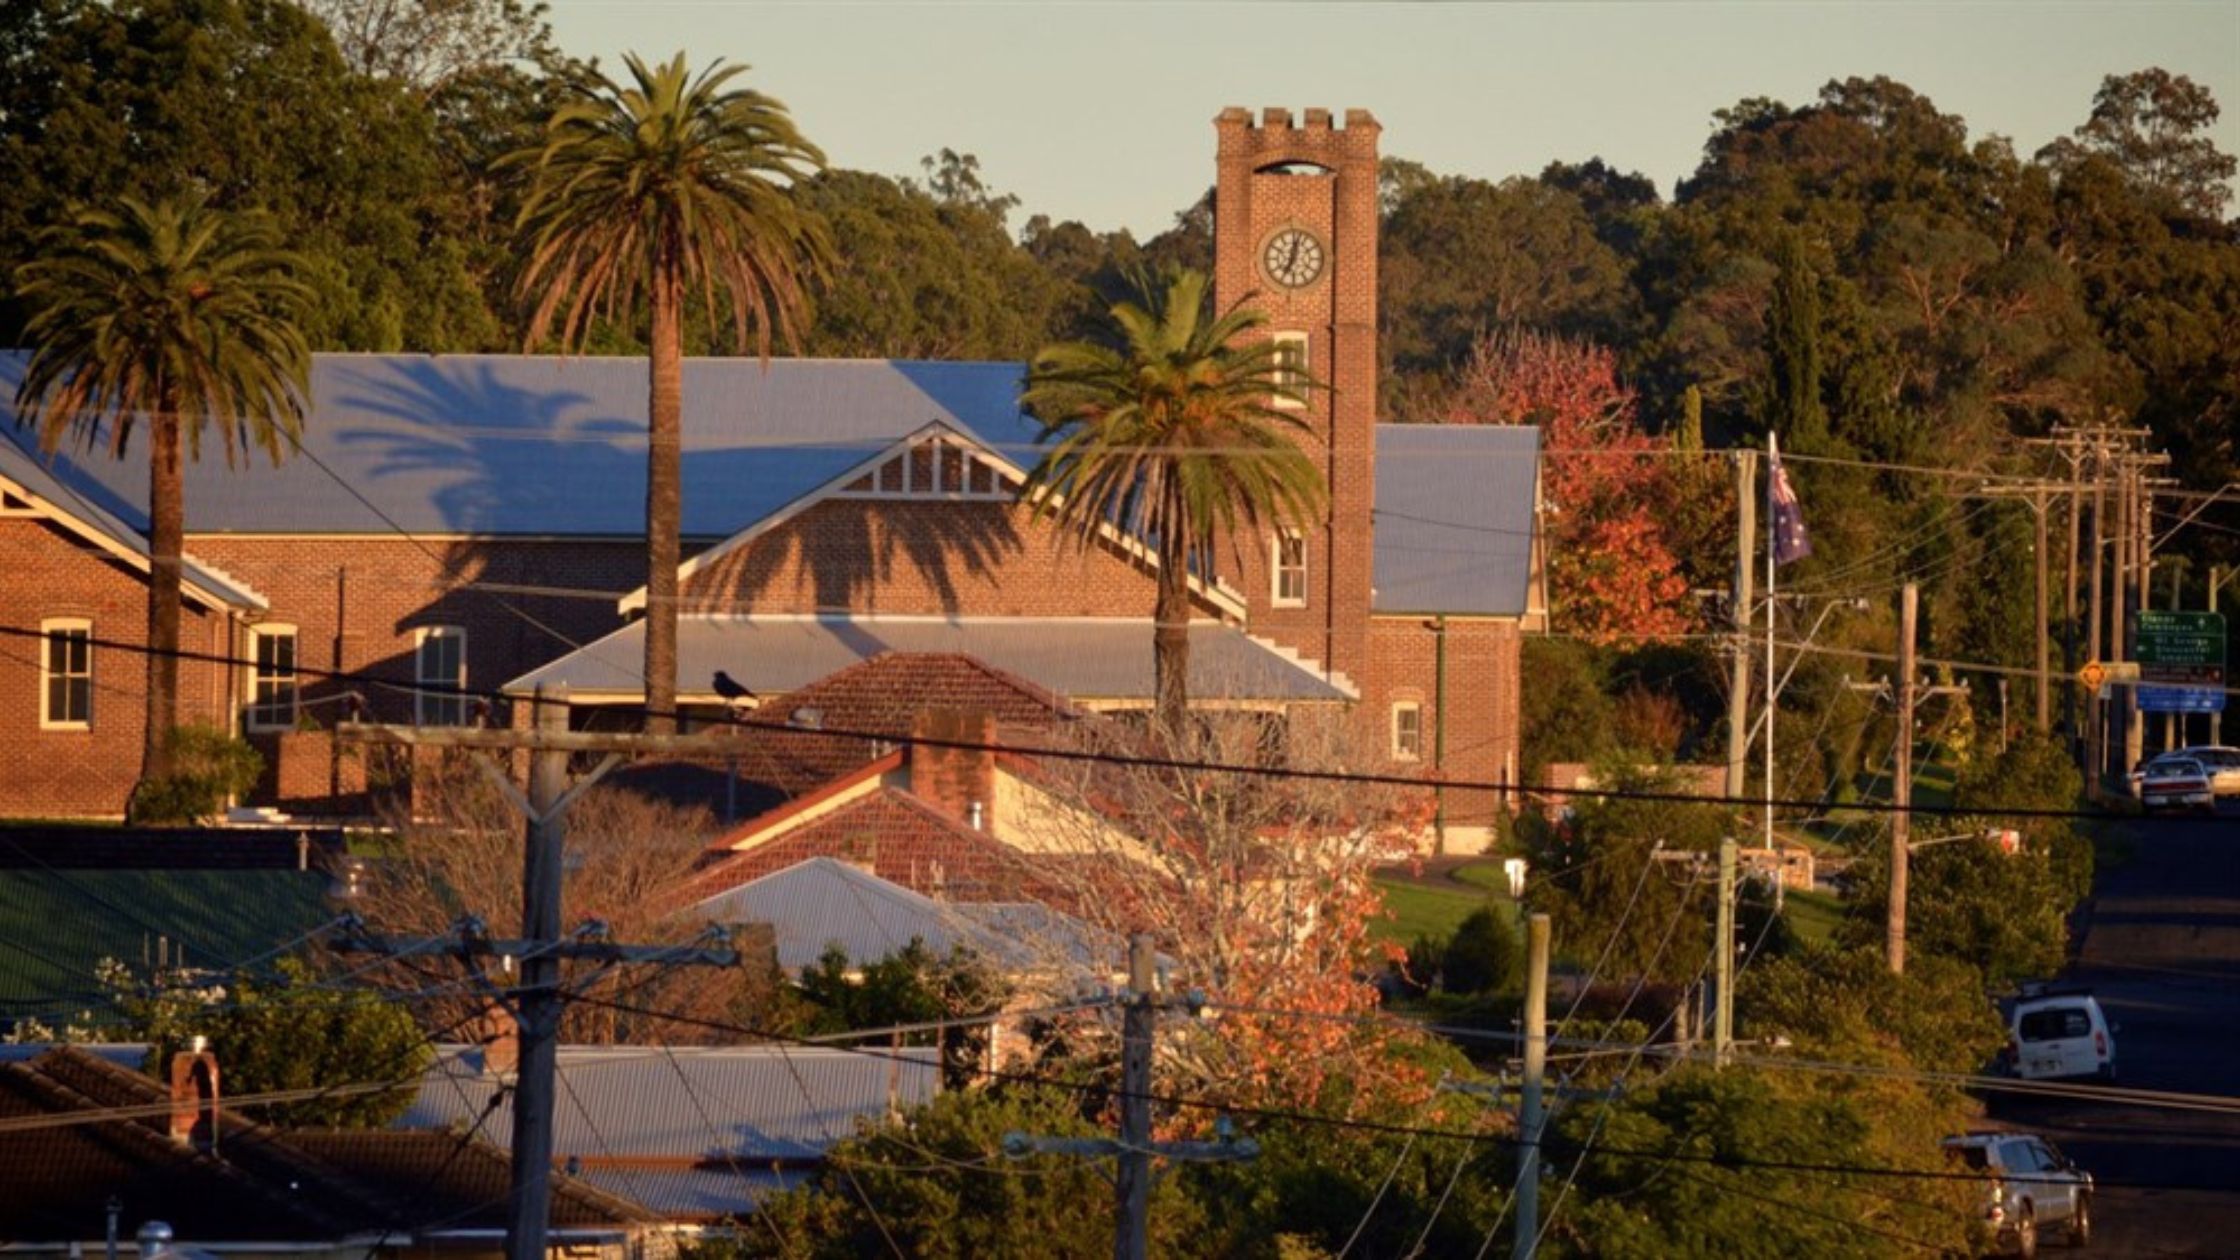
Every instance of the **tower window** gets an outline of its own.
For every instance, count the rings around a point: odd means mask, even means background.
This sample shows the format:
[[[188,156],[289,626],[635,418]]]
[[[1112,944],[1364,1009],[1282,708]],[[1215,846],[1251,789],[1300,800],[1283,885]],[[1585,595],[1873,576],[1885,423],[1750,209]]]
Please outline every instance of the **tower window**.
[[[1292,396],[1277,395],[1272,402],[1275,407],[1290,410],[1304,409],[1306,405],[1305,389],[1311,378],[1308,335],[1302,332],[1277,332],[1270,335],[1274,350],[1274,370],[1272,374],[1275,385],[1292,392]]]
[[[91,668],[91,622],[77,617],[42,621],[42,678],[40,724],[43,729],[83,730],[90,728],[92,687]]]
[[[1271,564],[1271,603],[1278,607],[1303,607],[1308,599],[1307,546],[1304,534],[1297,530],[1286,528],[1278,531],[1273,540]]]
[[[1422,755],[1422,716],[1420,703],[1412,701],[1394,703],[1392,710],[1392,755],[1395,760],[1412,762],[1420,760]]]
[[[260,625],[252,629],[253,659],[250,694],[246,722],[251,730],[284,730],[293,728],[298,716],[297,628],[284,625]]]

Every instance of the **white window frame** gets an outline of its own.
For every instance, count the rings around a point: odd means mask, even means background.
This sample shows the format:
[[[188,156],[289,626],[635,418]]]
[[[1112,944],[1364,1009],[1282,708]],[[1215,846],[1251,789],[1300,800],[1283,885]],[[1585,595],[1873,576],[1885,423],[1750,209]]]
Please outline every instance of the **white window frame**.
[[[1420,701],[1408,700],[1392,703],[1390,725],[1392,757],[1396,762],[1421,762],[1423,754],[1423,731],[1422,706]],[[1403,739],[1403,715],[1413,718],[1409,739]]]
[[[90,731],[93,705],[92,620],[81,617],[44,618],[40,623],[39,656],[40,678],[39,701],[39,725],[42,730],[65,731]],[[84,679],[86,698],[85,713],[82,718],[55,718],[52,709],[52,685],[57,679],[54,669],[54,648],[57,634],[74,632],[85,639],[83,674],[66,670],[62,676],[65,680]]]
[[[1270,556],[1270,605],[1276,608],[1304,608],[1307,604],[1310,594],[1307,538],[1303,531],[1286,527],[1277,530],[1271,537]],[[1297,560],[1293,565],[1285,563],[1286,544],[1296,544]],[[1295,575],[1297,580],[1297,594],[1286,593],[1286,575]]]
[[[1299,331],[1278,331],[1270,334],[1270,342],[1277,347],[1274,376],[1278,384],[1301,385],[1312,377],[1309,334]],[[1277,395],[1270,401],[1273,407],[1283,410],[1304,410],[1308,404],[1305,398]],[[1297,346],[1295,355],[1286,348]]]
[[[248,628],[251,638],[244,721],[245,728],[254,732],[287,731],[295,728],[300,710],[300,638],[297,626],[285,623],[261,623]],[[284,675],[277,671],[267,674],[262,653],[265,642],[283,639],[290,641],[289,660]],[[284,716],[278,712],[280,702],[266,699],[262,693],[268,681],[276,688],[285,687]]]
[[[415,725],[429,727],[464,727],[468,720],[468,698],[463,694],[467,676],[467,630],[458,625],[435,625],[416,628],[414,632]],[[457,669],[451,678],[431,676],[426,658],[427,644],[438,639],[456,641]],[[431,692],[423,689],[432,684],[455,689],[447,692]]]

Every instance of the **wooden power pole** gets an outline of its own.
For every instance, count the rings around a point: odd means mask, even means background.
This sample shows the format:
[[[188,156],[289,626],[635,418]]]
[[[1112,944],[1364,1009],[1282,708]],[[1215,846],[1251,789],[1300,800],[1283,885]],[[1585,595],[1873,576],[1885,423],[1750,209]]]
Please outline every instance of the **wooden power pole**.
[[[1898,808],[1892,815],[1886,939],[1887,963],[1892,974],[1903,974],[1905,961],[1907,885],[1909,869],[1910,814],[1914,731],[1915,667],[1918,591],[1915,583],[1907,582],[1901,590],[1897,654],[1896,704],[1897,708],[1896,755],[1894,759],[1893,799]]]
[[[1519,1116],[1519,1149],[1514,1196],[1516,1222],[1512,1250],[1513,1260],[1533,1260],[1539,1235],[1538,1195],[1545,1121],[1543,1094],[1547,1043],[1546,1020],[1547,983],[1552,922],[1546,913],[1535,913],[1528,919],[1528,964],[1524,1024],[1522,1089]]]
[[[1736,475],[1735,489],[1738,509],[1736,565],[1731,596],[1730,690],[1727,739],[1726,796],[1739,800],[1746,791],[1747,750],[1749,738],[1749,705],[1751,670],[1750,648],[1753,594],[1754,544],[1756,533],[1756,482],[1757,452],[1750,450],[1733,451]]]
[[[1122,1012],[1122,1082],[1120,1096],[1120,1138],[1115,1181],[1117,1220],[1114,1260],[1148,1260],[1148,1209],[1152,1175],[1151,1095],[1153,1086],[1153,1057],[1156,1016],[1155,956],[1150,936],[1139,934],[1131,937],[1128,956],[1129,986]]]
[[[1152,1160],[1235,1162],[1257,1158],[1258,1146],[1251,1138],[1231,1138],[1223,1121],[1217,1140],[1163,1142],[1152,1139],[1151,1107],[1154,1095],[1155,1038],[1157,1014],[1164,1002],[1157,993],[1156,953],[1152,936],[1138,933],[1130,937],[1128,953],[1129,987],[1119,998],[1122,1014],[1122,1077],[1119,1094],[1119,1140],[1046,1137],[1007,1132],[1000,1142],[1005,1153],[1014,1159],[1040,1153],[1115,1160],[1115,1260],[1147,1260],[1149,1253],[1149,1202],[1155,1176]]]
[[[740,961],[723,929],[711,929],[704,948],[614,945],[589,929],[567,938],[561,933],[565,816],[570,806],[627,752],[722,753],[732,737],[609,734],[569,731],[565,690],[540,687],[533,702],[534,724],[532,731],[400,727],[352,722],[336,728],[340,741],[463,747],[485,755],[479,763],[526,820],[523,872],[522,933],[520,939],[493,939],[469,925],[447,938],[390,938],[352,930],[336,942],[340,950],[396,956],[456,955],[479,980],[492,960],[519,961],[519,983],[489,995],[508,1005],[518,1028],[519,1052],[515,1090],[507,1244],[507,1260],[547,1260],[559,1025],[568,998],[562,987],[561,963],[571,960],[623,964],[734,966]],[[529,792],[524,796],[487,753],[530,752]],[[606,757],[593,772],[570,784],[568,762],[571,751],[602,751]]]

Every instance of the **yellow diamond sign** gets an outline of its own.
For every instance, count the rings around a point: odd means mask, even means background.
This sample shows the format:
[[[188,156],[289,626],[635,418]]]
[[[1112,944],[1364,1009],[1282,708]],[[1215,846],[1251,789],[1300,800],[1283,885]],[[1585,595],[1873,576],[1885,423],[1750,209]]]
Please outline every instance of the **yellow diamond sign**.
[[[2107,679],[2107,670],[2101,662],[2093,661],[2087,663],[2079,669],[2077,677],[2084,690],[2096,692]]]

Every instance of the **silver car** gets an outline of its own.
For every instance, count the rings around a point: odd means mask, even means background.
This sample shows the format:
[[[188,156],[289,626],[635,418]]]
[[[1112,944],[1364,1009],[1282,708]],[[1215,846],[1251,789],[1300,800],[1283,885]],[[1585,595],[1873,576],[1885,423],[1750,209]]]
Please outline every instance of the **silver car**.
[[[1978,1131],[1945,1139],[1942,1145],[1949,1159],[1959,1166],[1986,1176],[1983,1223],[2000,1251],[2026,1257],[2035,1256],[2043,1231],[2056,1231],[2073,1247],[2086,1246],[2092,1234],[2092,1179],[2043,1138],[2021,1133]]]

